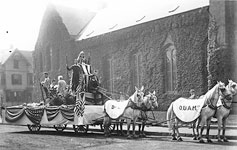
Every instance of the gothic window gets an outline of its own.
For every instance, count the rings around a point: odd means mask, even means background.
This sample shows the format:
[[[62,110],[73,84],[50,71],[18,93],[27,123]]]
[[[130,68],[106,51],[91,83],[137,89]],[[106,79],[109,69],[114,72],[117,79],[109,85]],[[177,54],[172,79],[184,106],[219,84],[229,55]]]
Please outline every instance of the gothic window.
[[[171,46],[166,49],[166,91],[175,91],[176,85],[177,72],[176,55],[176,49],[175,51],[174,46]]]
[[[165,88],[166,91],[174,91],[176,90],[177,82],[177,66],[176,53],[176,49],[172,40],[171,36],[169,35],[168,35],[166,40],[164,44],[165,56]]]
[[[141,87],[142,81],[141,82],[142,78],[141,80],[142,74],[141,68],[142,66],[141,65],[142,61],[142,57],[140,53],[136,53],[138,54],[135,54],[135,59],[136,69],[135,76],[136,82],[135,80],[136,86]]]

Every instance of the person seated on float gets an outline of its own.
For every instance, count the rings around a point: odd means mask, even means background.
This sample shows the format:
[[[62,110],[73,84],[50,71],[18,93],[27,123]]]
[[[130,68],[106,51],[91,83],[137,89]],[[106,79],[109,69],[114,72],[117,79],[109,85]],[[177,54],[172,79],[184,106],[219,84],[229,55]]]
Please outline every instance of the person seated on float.
[[[49,96],[49,92],[50,84],[50,80],[48,72],[44,72],[44,78],[42,82],[41,80],[41,86],[42,86],[45,93],[47,99]]]
[[[96,70],[94,70],[94,73],[90,75],[89,74],[89,79],[88,90],[91,91],[92,91],[96,93],[98,87],[100,83],[98,76],[98,71]]]
[[[67,93],[67,86],[66,81],[62,78],[64,77],[60,75],[59,77],[58,75],[58,86],[57,91],[58,95],[60,95],[64,97]]]
[[[56,96],[57,90],[57,86],[56,81],[57,80],[53,79],[50,85],[50,92],[52,96]]]

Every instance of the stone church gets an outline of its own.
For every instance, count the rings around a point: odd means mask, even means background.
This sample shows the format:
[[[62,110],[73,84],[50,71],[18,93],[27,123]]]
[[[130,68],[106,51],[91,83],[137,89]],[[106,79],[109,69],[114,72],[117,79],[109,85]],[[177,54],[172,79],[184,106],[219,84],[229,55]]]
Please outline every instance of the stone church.
[[[49,6],[46,10],[41,26],[33,57],[34,57],[34,75],[35,83],[42,77],[42,73],[46,71],[50,73],[51,78],[55,78],[59,75],[63,75],[66,80],[69,80],[66,64],[72,65],[77,57],[80,51],[84,51],[91,61],[92,70],[98,70],[102,86],[109,91],[113,93],[121,93],[125,95],[131,95],[134,91],[135,86],[141,87],[143,84],[146,93],[156,91],[159,104],[159,110],[167,110],[168,105],[179,96],[188,97],[190,89],[194,89],[198,95],[203,95],[219,81],[227,83],[229,78],[237,82],[236,43],[236,14],[235,14],[237,3],[233,1],[223,1],[207,0],[206,3],[202,3],[192,4],[193,1],[183,4],[162,5],[162,2],[155,10],[147,11],[141,11],[136,14],[128,11],[127,15],[116,13],[106,16],[106,11],[97,14],[80,10],[75,11],[71,10],[66,12],[64,8],[56,6]],[[35,92],[35,96],[39,98],[39,90],[36,85]]]

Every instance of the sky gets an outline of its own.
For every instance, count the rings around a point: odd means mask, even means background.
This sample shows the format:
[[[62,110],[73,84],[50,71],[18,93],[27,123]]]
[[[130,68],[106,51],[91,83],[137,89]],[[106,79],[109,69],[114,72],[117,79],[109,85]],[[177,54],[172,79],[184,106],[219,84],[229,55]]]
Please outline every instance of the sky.
[[[148,3],[154,2],[158,5],[162,5],[167,2],[172,1],[170,0],[165,0],[167,1],[161,0],[0,0],[0,52],[7,49],[12,48],[17,48],[21,50],[26,50],[33,51],[35,46],[36,41],[38,36],[42,18],[48,3],[54,3],[66,6],[75,8],[80,7],[86,8],[91,11],[97,12],[101,11],[101,4],[103,4],[104,8],[111,8],[113,11],[116,7],[121,8],[130,8],[126,9],[132,12],[135,7],[142,7]],[[171,0],[177,3],[186,1],[190,1],[190,0]],[[202,1],[210,1],[208,0],[192,0],[193,2]],[[141,5],[134,5],[139,3],[139,1]],[[119,11],[119,13],[123,13],[123,11]]]
[[[70,7],[84,7],[89,9],[92,11],[97,11],[97,5],[103,2],[106,3],[110,0],[0,0],[0,51],[2,51],[11,48],[17,48],[21,50],[26,50],[33,51],[34,49],[42,19],[44,12],[48,3],[55,3],[63,5],[66,5]]]

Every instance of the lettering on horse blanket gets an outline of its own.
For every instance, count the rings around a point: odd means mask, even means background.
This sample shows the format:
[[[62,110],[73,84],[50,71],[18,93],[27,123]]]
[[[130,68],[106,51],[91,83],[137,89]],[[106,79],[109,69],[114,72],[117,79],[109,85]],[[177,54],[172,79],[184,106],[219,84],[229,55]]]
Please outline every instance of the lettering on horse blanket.
[[[124,112],[126,107],[127,107],[129,100],[124,101],[110,100],[108,101],[106,101],[106,103],[104,105],[105,112],[109,115],[110,118],[114,119],[118,119]]]
[[[204,98],[198,99],[194,99],[180,98],[173,102],[173,108],[174,112],[178,119],[184,122],[191,122],[198,118],[200,114],[202,108],[204,104],[205,99]]]

